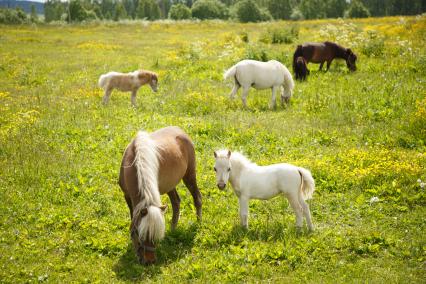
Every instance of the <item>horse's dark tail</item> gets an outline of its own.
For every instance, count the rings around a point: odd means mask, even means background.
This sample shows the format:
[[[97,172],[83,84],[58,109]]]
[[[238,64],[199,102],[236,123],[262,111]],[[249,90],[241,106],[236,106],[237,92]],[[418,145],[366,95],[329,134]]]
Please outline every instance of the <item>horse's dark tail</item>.
[[[293,58],[293,71],[296,75],[296,63],[297,57],[302,56],[303,58],[303,52],[302,45],[298,45],[294,53]]]

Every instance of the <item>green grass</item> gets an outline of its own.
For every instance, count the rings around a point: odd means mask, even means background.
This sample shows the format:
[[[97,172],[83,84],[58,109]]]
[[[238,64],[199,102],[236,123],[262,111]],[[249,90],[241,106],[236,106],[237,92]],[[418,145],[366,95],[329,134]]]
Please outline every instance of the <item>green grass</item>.
[[[396,17],[353,21],[307,21],[298,23],[299,36],[290,44],[267,44],[259,40],[268,30],[280,28],[292,23],[240,24],[223,22],[106,24],[82,26],[0,26],[0,283],[38,282],[130,282],[142,280],[156,282],[261,282],[287,283],[324,282],[421,283],[426,278],[425,191],[416,180],[426,181],[426,83],[426,17]],[[178,188],[182,201],[180,222],[176,231],[170,231],[171,209],[166,213],[167,227],[166,237],[158,247],[158,265],[147,267],[138,264],[130,242],[128,209],[117,183],[119,167],[124,149],[139,129],[152,131],[170,125],[181,126],[192,138],[196,146],[198,169],[198,183],[203,195],[203,223],[197,223],[191,196],[181,183]],[[250,202],[250,229],[246,232],[239,227],[238,202],[231,190],[219,191],[215,186],[213,151],[223,147],[242,151],[259,164],[286,162],[309,168],[318,186],[310,203],[316,232],[296,234],[294,214],[284,198]],[[291,67],[292,54],[298,42],[334,40],[354,50],[359,59],[357,72],[349,73],[344,62],[334,61],[329,72],[317,72],[318,65],[309,65],[311,72],[307,82],[297,82],[291,106],[268,110],[270,91],[250,90],[247,109],[243,109],[240,98],[230,102],[231,83],[222,81],[223,70],[248,56],[274,58]],[[108,106],[101,106],[102,91],[96,86],[99,75],[108,71],[132,71],[138,68],[154,70],[160,74],[160,91],[154,94],[145,86],[138,93],[138,108],[131,108],[129,94],[114,92]],[[241,40],[241,33],[248,35],[248,43]],[[379,197],[379,202],[370,204],[370,198]],[[164,195],[163,203],[170,203]]]

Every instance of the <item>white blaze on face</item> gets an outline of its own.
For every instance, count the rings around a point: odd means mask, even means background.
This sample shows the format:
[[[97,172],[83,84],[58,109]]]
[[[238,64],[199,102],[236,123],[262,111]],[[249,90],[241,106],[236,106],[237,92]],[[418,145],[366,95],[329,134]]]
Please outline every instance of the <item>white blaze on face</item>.
[[[228,182],[231,170],[231,165],[230,160],[228,156],[218,156],[215,151],[215,159],[216,159],[214,168],[216,175],[216,177],[217,185],[219,189],[223,189],[227,186],[226,185]]]

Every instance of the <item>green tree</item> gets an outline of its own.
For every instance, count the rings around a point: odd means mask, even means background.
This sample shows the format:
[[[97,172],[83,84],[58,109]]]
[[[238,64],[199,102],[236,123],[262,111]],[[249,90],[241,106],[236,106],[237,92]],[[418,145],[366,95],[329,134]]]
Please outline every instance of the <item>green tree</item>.
[[[136,12],[137,18],[141,19],[145,18],[149,20],[155,20],[160,18],[160,9],[156,1],[154,0],[139,0],[138,6]]]
[[[114,2],[111,0],[103,0],[100,5],[103,17],[106,19],[112,19],[113,14],[114,16],[115,7]]]
[[[172,19],[177,20],[187,19],[191,18],[191,10],[185,5],[181,3],[177,4],[175,4],[170,8],[168,17]]]
[[[44,5],[44,19],[48,24],[48,22],[61,20],[62,15],[65,13],[65,8],[64,3],[60,2],[60,0],[48,0]]]
[[[290,19],[290,16],[292,12],[292,8],[291,5],[290,0],[269,0],[268,5],[268,9],[274,19]]]
[[[252,22],[267,21],[272,19],[272,17],[269,12],[265,9],[261,9],[256,3],[255,1],[251,0],[242,0],[234,5],[233,9],[235,10],[233,12],[235,16],[240,22]]]
[[[325,9],[325,13],[327,18],[335,18],[342,17],[344,16],[344,12],[347,8],[348,4],[346,1],[347,0],[327,0],[326,3]]]
[[[221,2],[217,0],[197,0],[192,7],[192,16],[199,19],[213,19],[217,18],[220,19],[224,19],[228,17],[228,10],[225,5]]]
[[[39,22],[38,16],[35,5],[33,4],[31,5],[31,9],[30,18],[31,22],[35,23]]]
[[[361,18],[370,17],[370,13],[369,11],[360,1],[356,0],[352,0],[346,13],[347,17],[352,18]]]
[[[326,18],[326,2],[322,0],[301,0],[300,5],[298,6],[300,10],[306,19]]]
[[[119,2],[117,3],[116,3],[115,7],[113,20],[115,21],[119,21],[121,19],[126,19],[127,17],[127,13],[125,8],[124,7],[123,3]]]

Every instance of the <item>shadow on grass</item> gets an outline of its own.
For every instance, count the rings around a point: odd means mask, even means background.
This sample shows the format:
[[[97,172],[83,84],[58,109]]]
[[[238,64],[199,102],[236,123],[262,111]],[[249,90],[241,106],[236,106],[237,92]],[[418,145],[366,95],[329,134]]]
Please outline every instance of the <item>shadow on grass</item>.
[[[190,252],[193,246],[195,236],[198,230],[198,224],[193,224],[184,228],[177,228],[176,230],[168,232],[165,237],[156,248],[157,260],[157,264],[146,266],[139,264],[129,237],[129,243],[126,252],[121,256],[119,260],[114,266],[114,270],[118,278],[125,280],[145,280],[154,278],[161,273],[161,267],[180,259]]]

